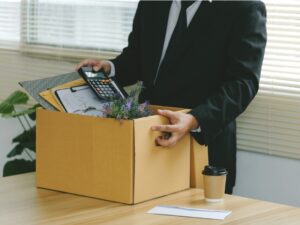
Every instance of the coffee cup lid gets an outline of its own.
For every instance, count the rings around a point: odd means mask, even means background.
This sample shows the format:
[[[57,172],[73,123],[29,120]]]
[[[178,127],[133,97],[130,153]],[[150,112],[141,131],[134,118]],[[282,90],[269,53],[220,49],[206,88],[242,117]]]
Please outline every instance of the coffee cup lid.
[[[225,168],[216,167],[212,166],[205,166],[204,170],[202,172],[203,175],[218,176],[223,175],[227,175],[228,172],[227,171]]]

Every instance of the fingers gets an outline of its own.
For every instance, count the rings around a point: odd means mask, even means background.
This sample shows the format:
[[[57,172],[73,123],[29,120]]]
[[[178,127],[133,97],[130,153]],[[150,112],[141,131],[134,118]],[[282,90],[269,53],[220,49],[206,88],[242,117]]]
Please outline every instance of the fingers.
[[[93,66],[93,71],[98,71],[102,68],[102,64],[100,62],[99,65],[97,65]]]
[[[151,129],[154,131],[169,132],[177,132],[179,131],[179,127],[176,125],[154,125],[156,126],[152,126]]]
[[[88,59],[84,60],[77,64],[75,69],[78,70],[79,68],[84,66],[88,64],[88,60],[86,60]]]
[[[161,146],[164,147],[171,147],[173,146],[187,133],[188,129],[187,130],[184,121],[184,116],[186,115],[178,112],[174,112],[169,110],[158,110],[157,113],[162,116],[167,117],[170,123],[171,124],[163,125],[155,125],[151,127],[152,130],[171,134],[172,135],[168,138],[167,138],[163,136],[157,137],[155,140],[156,144]]]
[[[104,62],[102,61],[97,61],[97,63],[93,65],[92,64],[93,68],[94,71],[98,71],[103,68],[104,70],[103,66],[104,68]]]
[[[156,125],[151,127],[151,128],[153,131],[170,132],[178,132],[180,129],[178,125],[176,124],[172,124],[168,125]],[[177,117],[175,112],[168,110],[157,110],[158,114],[164,116],[168,118],[171,123],[175,121]]]
[[[101,69],[102,68],[102,64],[101,61],[93,59],[87,59],[80,62],[80,63],[76,65],[76,69],[77,71],[80,67],[87,66],[92,66],[95,71],[97,71]]]
[[[168,110],[162,110],[158,109],[157,111],[159,115],[160,115],[170,118],[176,117],[176,112],[175,112]]]
[[[175,146],[179,139],[175,136],[171,136],[170,138],[165,138],[164,136],[160,136],[156,138],[155,141],[158,146],[167,147],[171,147]]]

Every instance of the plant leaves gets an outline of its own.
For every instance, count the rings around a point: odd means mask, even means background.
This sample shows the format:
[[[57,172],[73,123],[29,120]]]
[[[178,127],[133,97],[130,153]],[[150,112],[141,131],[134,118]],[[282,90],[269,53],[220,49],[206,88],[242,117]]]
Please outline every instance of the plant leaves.
[[[29,99],[28,95],[25,93],[21,91],[16,91],[12,93],[4,102],[6,102],[13,105],[24,104],[26,104]]]
[[[36,136],[36,127],[34,126],[29,130],[25,131],[21,134],[16,137],[11,141],[14,143],[18,143],[24,148],[26,148],[34,152],[35,152],[36,148],[35,142]]]
[[[2,115],[4,116],[13,112],[14,108],[14,106],[10,104],[9,103],[4,101],[4,103],[3,101],[0,105],[0,114],[4,114]]]
[[[31,172],[35,171],[35,160],[33,161],[29,161],[21,159],[15,159],[17,160],[8,161],[5,165],[3,171],[3,176],[9,176],[24,173]]]
[[[8,159],[9,158],[19,155],[21,155],[25,149],[24,146],[20,145],[22,144],[18,144],[9,152],[11,153],[7,154]]]
[[[10,115],[14,110],[14,105],[22,104],[26,104],[29,99],[28,95],[25,93],[20,91],[16,91],[14,92],[0,104],[0,114],[7,117],[11,117],[11,115]]]

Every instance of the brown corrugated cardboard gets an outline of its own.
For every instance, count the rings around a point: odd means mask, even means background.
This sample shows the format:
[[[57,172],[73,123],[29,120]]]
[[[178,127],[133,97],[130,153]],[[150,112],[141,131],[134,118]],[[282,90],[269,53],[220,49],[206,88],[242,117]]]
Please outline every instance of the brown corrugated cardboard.
[[[191,165],[190,180],[191,184],[190,186],[194,188],[203,188],[203,180],[202,169],[203,171],[205,165],[208,165],[208,157],[207,146],[203,146],[199,144],[191,137],[191,162],[190,160]]]
[[[160,116],[153,116],[134,120],[135,140],[135,167],[134,198],[135,202],[140,202],[156,197],[165,195],[189,188],[190,160],[190,140],[188,136],[183,139],[175,146],[171,148],[165,148],[156,146],[154,141],[156,136],[161,135],[157,132],[151,131],[151,126],[155,124],[164,124],[169,122],[166,119]]]
[[[168,123],[167,119],[157,115],[133,120],[120,121],[113,119],[86,116],[49,111],[42,109],[37,110],[37,170],[36,174],[37,186],[44,188],[130,204],[137,203],[186,189],[190,187],[190,169],[195,167],[190,167],[190,152],[193,141],[188,135],[184,138],[174,147],[169,149],[156,146],[154,140],[159,133],[151,131],[150,127],[155,124],[164,124]],[[197,177],[201,177],[201,171],[197,171]]]

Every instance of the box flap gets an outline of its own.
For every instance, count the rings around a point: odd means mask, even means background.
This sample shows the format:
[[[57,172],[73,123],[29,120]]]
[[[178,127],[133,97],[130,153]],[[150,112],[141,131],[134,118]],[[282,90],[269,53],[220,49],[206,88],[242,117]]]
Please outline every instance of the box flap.
[[[201,145],[193,138],[191,136],[191,185],[189,185],[193,188],[203,188],[203,180],[202,169],[203,171],[205,165],[208,165],[208,151],[207,146]]]
[[[135,182],[134,203],[140,202],[189,188],[190,182],[190,139],[189,135],[184,138],[175,146],[171,148],[166,148],[155,146],[155,139],[159,134],[159,132],[154,132],[150,129],[153,124],[164,124],[168,123],[167,119],[161,116],[151,116],[142,119],[134,120],[135,146],[135,175],[134,180]]]

